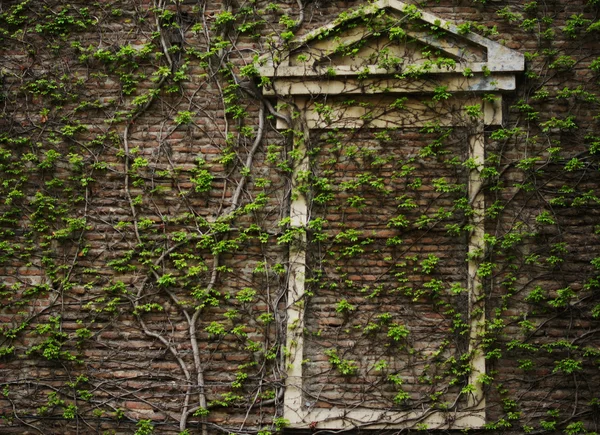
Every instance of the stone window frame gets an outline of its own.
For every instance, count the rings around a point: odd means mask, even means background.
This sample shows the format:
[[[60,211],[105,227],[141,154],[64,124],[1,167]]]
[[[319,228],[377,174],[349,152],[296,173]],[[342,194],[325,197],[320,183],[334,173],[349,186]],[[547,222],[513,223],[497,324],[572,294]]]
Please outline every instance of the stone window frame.
[[[304,338],[303,304],[296,304],[304,298],[307,263],[305,243],[290,246],[287,307],[288,355],[286,363],[287,373],[282,416],[288,420],[291,428],[302,429],[346,429],[356,425],[364,425],[370,429],[400,429],[409,427],[417,420],[430,428],[451,429],[482,428],[486,423],[484,390],[479,378],[487,372],[483,351],[476,348],[477,339],[484,332],[485,314],[482,283],[477,274],[479,263],[477,253],[483,249],[485,203],[482,188],[481,170],[485,155],[484,127],[502,125],[502,94],[516,90],[516,74],[524,70],[524,55],[474,33],[462,33],[456,25],[426,12],[419,12],[419,20],[443,29],[465,45],[445,45],[424,33],[410,35],[416,39],[432,45],[451,55],[464,54],[473,46],[481,48],[487,54],[483,62],[463,62],[451,71],[439,68],[428,71],[428,76],[434,76],[436,81],[394,79],[394,74],[375,65],[368,66],[368,76],[377,80],[378,86],[367,86],[358,76],[365,71],[345,65],[319,65],[311,54],[310,47],[317,45],[320,53],[333,53],[340,42],[351,44],[365,35],[355,32],[335,41],[324,37],[353,17],[350,13],[345,20],[337,20],[308,34],[300,40],[290,43],[276,65],[270,55],[259,59],[259,74],[270,79],[270,86],[262,88],[264,97],[293,99],[309,128],[328,128],[319,124],[318,117],[307,103],[310,95],[327,95],[331,96],[393,94],[411,95],[433,94],[436,86],[445,86],[449,93],[469,94],[470,103],[479,104],[484,116],[469,133],[469,158],[478,163],[468,174],[468,196],[474,212],[470,222],[473,229],[468,238],[468,259],[467,273],[469,300],[469,349],[474,355],[468,382],[476,388],[467,398],[467,411],[452,412],[411,410],[407,411],[376,410],[364,408],[328,408],[308,409],[303,403],[303,360]],[[304,194],[295,191],[289,211],[292,227],[306,228],[308,222],[308,203]],[[402,14],[408,5],[398,0],[380,0],[373,4],[362,8],[356,16],[368,16],[385,9]],[[302,142],[298,140],[298,154],[304,156],[294,169],[295,174],[309,171],[309,161]],[[292,55],[306,49],[308,62],[298,66],[291,63]],[[278,119],[278,128],[286,129],[292,127]],[[456,74],[469,70],[468,74],[458,80]],[[418,122],[413,121],[410,126],[419,127]],[[494,99],[482,97],[493,94]]]

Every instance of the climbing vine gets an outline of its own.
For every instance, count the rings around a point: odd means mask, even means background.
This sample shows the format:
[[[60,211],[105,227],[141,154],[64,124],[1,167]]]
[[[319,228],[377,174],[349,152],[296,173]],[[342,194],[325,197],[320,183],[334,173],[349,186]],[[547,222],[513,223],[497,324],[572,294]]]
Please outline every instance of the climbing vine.
[[[0,4],[0,428],[41,433],[229,433],[266,435],[287,430],[283,403],[296,326],[285,317],[291,303],[302,309],[303,407],[316,408],[419,410],[425,415],[473,412],[476,388],[485,393],[486,428],[495,432],[589,434],[598,432],[600,300],[599,97],[598,1],[523,1],[414,2],[397,11],[360,4],[347,11],[327,2],[102,1],[75,4],[64,1],[15,0]],[[480,73],[464,65],[486,55],[444,51],[470,33],[490,38],[525,54],[526,66],[514,93],[502,96],[506,112],[502,126],[486,127],[484,162],[470,157],[466,144],[483,123],[484,112],[467,90],[458,94],[435,76],[443,71],[464,82]],[[294,66],[310,65],[310,77],[336,83],[338,62],[353,66],[362,89],[386,90],[390,85],[377,74],[405,83],[411,95],[383,91],[375,98],[351,89],[345,97],[308,93],[301,107],[260,71],[270,61],[277,70],[285,61]],[[472,171],[480,172],[485,200],[483,246],[475,253],[467,249],[478,212],[468,189]],[[289,297],[293,251],[307,251],[306,292],[298,302]],[[476,262],[481,298],[476,309],[469,303],[468,262]],[[300,197],[306,198],[309,219],[299,226],[289,208]],[[440,22],[422,21],[425,11],[457,21],[455,35]],[[409,429],[436,430],[416,416],[403,423]],[[473,360],[485,356],[486,372],[472,379]],[[309,44],[328,39],[338,44],[326,54]],[[323,30],[306,44],[301,38],[317,27]],[[366,38],[346,38],[359,28],[366,29]],[[349,431],[379,423],[356,424],[348,417]],[[305,427],[323,434],[317,422],[305,421]],[[475,342],[469,331],[481,322]],[[492,104],[497,95],[488,94],[482,100]]]

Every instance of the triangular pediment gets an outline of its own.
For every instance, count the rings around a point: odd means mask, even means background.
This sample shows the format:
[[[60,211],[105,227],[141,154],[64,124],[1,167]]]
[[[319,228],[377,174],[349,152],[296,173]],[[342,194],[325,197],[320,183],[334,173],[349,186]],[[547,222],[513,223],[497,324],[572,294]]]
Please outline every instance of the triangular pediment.
[[[440,58],[451,60],[457,65],[486,62],[487,54],[485,50],[475,46],[471,47],[467,50],[446,35],[435,41],[435,45],[413,36],[409,36],[405,31],[406,36],[393,38],[386,32],[382,34],[374,34],[365,24],[345,32],[341,37],[337,37],[334,45],[329,41],[320,41],[314,44],[309,44],[290,53],[290,65],[300,66],[306,63],[312,68],[319,66],[351,66],[359,69],[367,67],[383,69],[398,72],[410,65],[425,65],[428,61],[433,62]]]
[[[280,81],[279,90],[289,94],[312,93],[310,81],[327,79],[332,82],[355,81],[361,86],[365,85],[374,93],[390,91],[389,79],[405,81],[422,80],[424,76],[434,76],[438,79],[454,82],[460,77],[466,78],[456,90],[467,90],[484,92],[513,90],[515,85],[515,73],[524,70],[524,56],[520,53],[454,24],[396,0],[381,0],[343,14],[333,22],[311,32],[300,39],[290,42],[277,57],[267,56],[261,59],[259,69],[261,75]],[[387,79],[386,85],[382,87],[373,86],[372,79]],[[300,81],[308,86],[305,92],[300,85]]]

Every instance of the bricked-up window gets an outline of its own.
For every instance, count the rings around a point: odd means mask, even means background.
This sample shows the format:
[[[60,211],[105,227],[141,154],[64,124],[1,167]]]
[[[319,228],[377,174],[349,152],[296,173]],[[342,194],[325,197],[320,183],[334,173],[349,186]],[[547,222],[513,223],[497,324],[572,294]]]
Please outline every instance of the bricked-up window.
[[[472,315],[481,289],[468,254],[479,249],[483,197],[477,189],[478,169],[464,164],[482,154],[483,138],[482,124],[469,122],[461,108],[474,101],[469,96],[457,96],[453,102],[434,107],[415,97],[402,97],[403,110],[387,111],[397,100],[396,96],[355,98],[333,97],[310,100],[297,98],[310,130],[302,135],[305,145],[297,148],[305,155],[297,172],[296,193],[289,213],[308,231],[304,243],[292,248],[289,321],[291,356],[285,407],[286,417],[301,427],[312,420],[331,428],[386,420],[385,426],[404,427],[416,418],[431,427],[463,427],[483,424],[484,397],[475,385],[485,367],[474,340],[479,331]],[[440,407],[451,406],[456,419],[450,426]],[[372,116],[365,124],[365,110]],[[484,319],[482,310],[476,320]]]
[[[467,232],[461,229],[468,220],[462,206],[468,190],[468,169],[450,161],[450,156],[464,161],[467,157],[465,129],[446,127],[435,133],[422,133],[421,129],[314,132],[316,148],[312,162],[314,176],[322,181],[323,189],[315,191],[310,214],[312,222],[322,222],[322,230],[309,233],[307,256],[308,276],[306,292],[311,294],[305,313],[304,370],[305,404],[316,407],[326,407],[339,401],[389,409],[409,409],[436,401],[453,403],[463,385],[451,381],[456,376],[451,369],[468,349],[467,253],[468,249]],[[432,398],[437,381],[452,386],[439,397]],[[425,152],[435,140],[439,143],[435,150]],[[346,363],[335,364],[335,356]]]
[[[484,126],[502,123],[501,92],[515,90],[515,71],[523,71],[523,55],[395,0],[380,0],[317,30],[289,46],[290,52],[265,57],[259,71],[270,83],[262,93],[290,106],[290,122],[280,122],[280,127],[294,130],[295,181],[290,210],[291,224],[302,237],[290,246],[290,278],[287,309],[289,354],[283,416],[296,428],[431,428],[458,429],[485,425],[485,401],[482,385],[486,365],[481,350],[481,329],[485,316],[480,258],[482,250],[484,203],[480,173],[484,157]]]

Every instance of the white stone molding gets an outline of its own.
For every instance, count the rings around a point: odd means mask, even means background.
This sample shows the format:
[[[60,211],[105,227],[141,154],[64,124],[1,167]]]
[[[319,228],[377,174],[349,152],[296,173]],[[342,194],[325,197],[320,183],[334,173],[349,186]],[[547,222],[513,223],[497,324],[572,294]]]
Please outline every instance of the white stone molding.
[[[405,21],[406,4],[396,0],[380,0],[367,6],[359,8],[289,44],[276,55],[263,56],[258,63],[260,75],[269,79],[270,84],[263,87],[263,94],[267,97],[293,102],[308,128],[356,128],[365,125],[375,128],[420,127],[432,116],[417,97],[432,93],[441,86],[455,96],[433,115],[436,121],[447,126],[465,126],[464,119],[453,116],[464,105],[480,105],[484,117],[470,126],[471,132],[468,140],[469,156],[478,165],[469,172],[468,196],[475,213],[471,219],[472,230],[468,243],[468,279],[470,323],[469,340],[472,359],[469,383],[476,388],[467,399],[467,410],[459,412],[428,410],[399,411],[367,408],[312,408],[303,402],[303,381],[302,374],[306,259],[305,242],[290,247],[290,275],[287,300],[288,340],[287,374],[283,416],[295,428],[315,428],[344,429],[358,426],[371,429],[412,427],[417,423],[427,424],[429,428],[459,429],[480,428],[485,424],[485,398],[481,377],[485,372],[485,357],[476,344],[484,331],[485,313],[483,285],[477,274],[479,264],[478,255],[483,249],[485,203],[480,173],[485,157],[484,126],[502,124],[502,93],[516,90],[516,73],[524,70],[524,55],[471,32],[461,32],[457,26],[428,13],[418,11],[418,20],[441,29],[443,36],[436,36],[424,31],[406,30],[412,45],[423,44],[434,47],[456,61],[453,67],[429,64],[409,44],[397,43],[390,45],[364,26],[355,25],[349,30],[344,30],[346,24],[361,17],[370,17],[385,9],[401,26]],[[341,44],[347,46],[373,39],[372,45],[362,43],[365,56],[377,50],[384,43],[389,49],[408,56],[406,62],[398,66],[397,70],[369,64],[359,53],[353,58],[345,59],[335,54]],[[336,106],[335,99],[347,95],[353,98],[375,99],[382,107],[389,107],[389,100],[406,95],[408,110],[400,111],[381,110],[367,121],[360,121],[367,110],[359,105],[351,107]],[[305,229],[309,219],[307,198],[295,188],[290,209],[291,226]],[[327,102],[333,109],[326,124],[312,107],[311,100],[330,97]],[[310,169],[305,144],[302,139],[296,143],[296,154],[303,156],[295,168],[295,174]],[[406,74],[412,68],[423,68],[426,64],[425,72],[416,75]],[[281,128],[292,127],[279,122]]]

